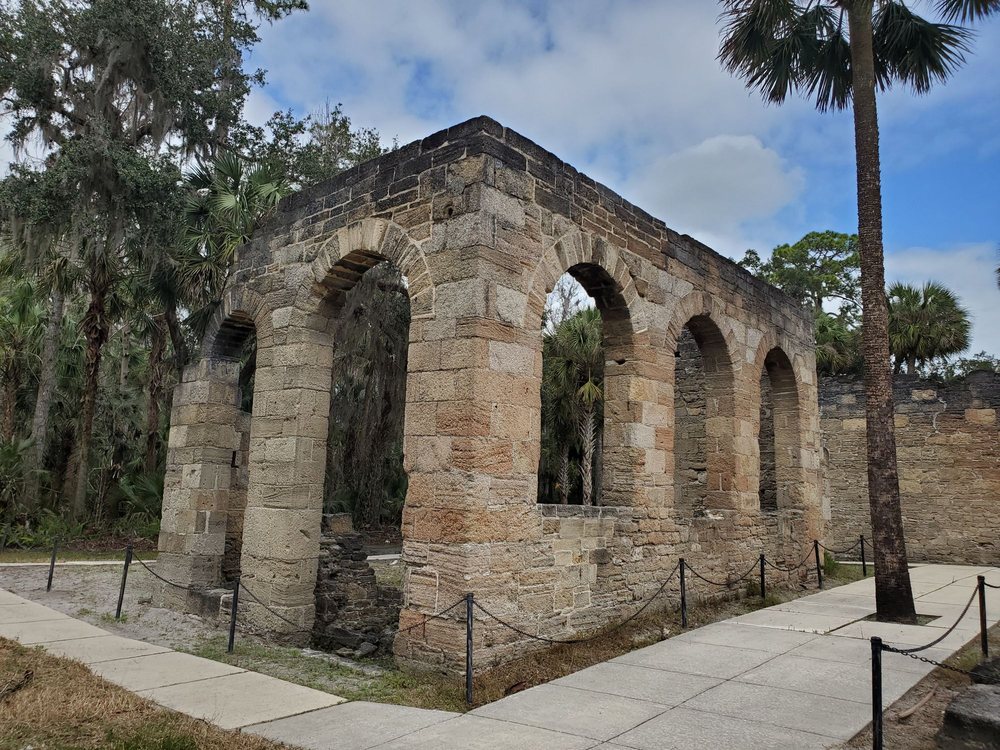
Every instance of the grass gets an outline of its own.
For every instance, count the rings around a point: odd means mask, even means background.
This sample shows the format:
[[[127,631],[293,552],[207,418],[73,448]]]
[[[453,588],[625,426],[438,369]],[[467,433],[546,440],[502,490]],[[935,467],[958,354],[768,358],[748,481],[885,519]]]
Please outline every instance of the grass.
[[[401,671],[389,658],[362,662],[361,667],[377,667],[382,673],[372,674],[304,654],[297,648],[266,644],[249,638],[238,640],[234,654],[227,654],[225,637],[208,638],[188,649],[190,653],[332,693],[348,699],[397,704],[459,712],[467,710],[461,680],[455,675]],[[549,681],[683,632],[679,612],[671,611],[647,614],[632,621],[626,626],[587,643],[557,645],[478,674],[474,680],[475,705],[482,705],[523,689]],[[690,604],[688,615],[688,629],[695,628],[815,593],[815,588],[770,588],[764,601],[760,598],[757,583],[748,582],[745,591],[731,590],[729,599]],[[860,578],[860,569],[855,576],[849,565],[825,579],[828,588]],[[385,565],[375,561],[381,584]]]
[[[304,654],[297,648],[265,644],[246,638],[236,644],[233,655],[226,652],[227,640],[220,636],[206,639],[186,650],[195,655],[261,673],[340,696],[347,699],[396,704],[453,711],[465,710],[463,690],[456,682],[437,675],[422,673],[418,674],[400,671],[389,659],[365,662],[364,667],[375,667],[366,672],[331,662],[325,659]]]
[[[0,638],[0,750],[22,750],[30,747],[49,750],[276,750],[286,746],[251,736],[221,730],[201,721],[159,708],[154,704],[95,676],[84,665]],[[4,691],[23,680],[30,673],[23,687],[3,695]]]
[[[64,550],[60,549],[57,553],[57,563],[81,561],[124,561],[124,550]],[[49,563],[51,558],[51,549],[43,549],[37,548],[25,549],[8,548],[0,551],[0,564],[11,563]],[[135,557],[147,561],[156,559],[156,550],[133,553]]]

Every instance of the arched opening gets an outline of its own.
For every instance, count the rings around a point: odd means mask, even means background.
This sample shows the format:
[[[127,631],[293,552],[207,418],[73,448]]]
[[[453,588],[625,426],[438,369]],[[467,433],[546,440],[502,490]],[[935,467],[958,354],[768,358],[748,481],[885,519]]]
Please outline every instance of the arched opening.
[[[796,505],[799,491],[798,471],[801,466],[800,449],[798,392],[791,362],[781,349],[773,348],[765,357],[760,378],[760,400],[758,430],[759,462],[759,478],[758,493],[761,512],[773,512]]]
[[[538,475],[538,502],[547,504],[601,505],[615,503],[616,462],[622,459],[621,432],[613,423],[622,416],[621,407],[626,396],[621,371],[627,360],[626,351],[631,341],[631,330],[627,306],[617,285],[604,269],[594,263],[572,265],[558,280],[548,294],[542,320],[541,448]]]
[[[411,312],[406,278],[396,265],[368,254],[358,254],[358,258],[349,256],[330,273],[334,285],[328,293],[329,311],[335,314],[332,331],[333,359],[323,508],[325,513],[349,513],[358,532],[398,541],[401,516],[407,485],[403,462],[403,432],[406,397],[407,363]]]
[[[234,312],[223,322],[213,341],[212,354],[217,358],[230,360],[237,363],[238,369],[236,402],[239,408],[234,422],[234,437],[230,470],[224,548],[222,563],[222,577],[225,582],[233,582],[240,573],[244,522],[249,481],[249,461],[250,435],[252,423],[254,384],[256,368],[256,328],[251,317],[243,312]]]
[[[385,630],[397,625],[402,598],[398,580],[389,584],[367,559],[374,544],[382,551],[398,551],[401,541],[401,519],[408,486],[403,453],[411,307],[407,279],[396,264],[369,252],[353,252],[333,267],[322,284],[320,312],[332,350],[328,383],[330,396],[327,425],[322,510],[324,514],[315,592],[314,646],[329,650],[356,649],[366,644],[374,651],[392,647]]]
[[[734,457],[732,451],[733,382],[731,361],[724,337],[715,323],[706,315],[696,315],[685,324],[677,338],[675,350],[674,393],[674,470],[675,510],[679,519],[684,520],[699,516],[714,508],[724,508],[730,505],[728,496],[733,487]]]

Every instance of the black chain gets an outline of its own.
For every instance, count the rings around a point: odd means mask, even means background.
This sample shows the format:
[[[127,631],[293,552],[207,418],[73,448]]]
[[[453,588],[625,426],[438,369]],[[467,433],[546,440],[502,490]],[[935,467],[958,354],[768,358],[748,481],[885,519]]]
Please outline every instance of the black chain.
[[[133,560],[140,563],[144,569],[157,579],[166,584],[185,591],[190,590],[190,586],[175,583],[161,576],[154,571],[143,561],[139,557],[134,557]]]
[[[993,589],[1000,589],[1000,585],[995,585],[988,583],[984,581],[984,586]]]
[[[443,616],[466,602],[466,598],[463,597],[442,611],[434,614],[424,615],[424,619],[420,622],[397,631],[397,633],[404,633],[422,626],[426,625],[427,622],[437,619],[448,619]]]
[[[942,663],[924,656],[908,651],[899,649],[882,644],[882,650],[885,651],[903,655],[918,661],[967,676],[972,676],[971,672],[957,667]]]
[[[942,635],[929,643],[921,646],[903,649],[897,649],[886,646],[883,647],[890,650],[894,652],[909,655],[928,649],[938,644],[954,631],[965,616],[978,594],[978,585],[972,595],[957,619]]]
[[[677,572],[679,568],[679,561],[656,592],[644,603],[642,607],[626,619],[614,626],[586,637],[573,639],[557,639],[549,638],[530,633],[509,623],[485,608],[479,603],[474,601],[474,607],[503,626],[525,637],[541,642],[557,645],[586,643],[609,635],[620,629],[643,613],[662,592]]]
[[[778,565],[772,562],[765,557],[765,564],[770,567],[781,572],[790,573],[800,569],[808,562],[813,555],[813,551],[810,551],[799,564],[793,567],[787,568]]]
[[[860,539],[849,547],[841,550],[836,550],[828,547],[821,542],[817,542],[819,547],[828,552],[832,554],[845,554],[852,551],[862,543]]]
[[[296,623],[284,617],[262,601],[240,581],[239,587],[254,600],[259,605],[273,616],[296,629],[297,630],[285,632],[285,634],[309,633],[313,631],[307,629],[303,629]]]
[[[729,587],[737,584],[747,579],[753,573],[757,570],[758,565],[758,561],[755,561],[748,570],[740,577],[720,583],[709,579],[703,576],[693,569],[689,564],[685,563],[686,570],[690,572],[696,577],[707,583],[720,587]]]

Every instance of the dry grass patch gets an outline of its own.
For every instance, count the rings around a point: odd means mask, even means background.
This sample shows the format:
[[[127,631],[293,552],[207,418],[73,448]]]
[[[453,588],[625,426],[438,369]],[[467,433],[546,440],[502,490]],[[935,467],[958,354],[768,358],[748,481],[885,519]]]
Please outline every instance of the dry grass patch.
[[[201,721],[166,710],[96,676],[80,663],[50,655],[38,648],[28,648],[0,637],[0,749],[19,750],[29,747],[40,750],[278,750],[286,746],[254,737],[221,730]]]

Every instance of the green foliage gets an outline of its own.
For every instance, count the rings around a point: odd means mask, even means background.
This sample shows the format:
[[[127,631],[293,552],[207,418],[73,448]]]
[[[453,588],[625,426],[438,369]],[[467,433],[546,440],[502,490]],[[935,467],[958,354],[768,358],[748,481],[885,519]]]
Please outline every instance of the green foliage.
[[[930,370],[931,376],[947,381],[961,379],[975,372],[990,372],[1000,374],[1000,357],[981,351],[968,357],[958,359],[954,361],[945,361],[937,363]]]
[[[407,486],[402,449],[410,310],[407,288],[400,270],[386,261],[366,273],[350,292],[345,294],[335,344],[325,500],[326,511],[350,512],[358,527],[399,526]]]
[[[860,373],[862,369],[860,331],[844,317],[831,315],[822,311],[817,311],[815,318],[816,356],[817,372],[827,375],[852,374]]]
[[[10,526],[7,541],[7,547],[26,549],[37,548],[49,549],[57,542],[62,543],[82,537],[85,531],[85,525],[81,522],[77,521],[48,509],[44,509],[32,518],[22,519],[23,522]]]
[[[596,308],[587,308],[562,321],[543,337],[542,412],[542,443],[539,473],[539,501],[568,503],[574,487],[579,483],[581,502],[591,505],[595,477],[593,458],[603,430],[603,398],[604,356],[601,315]]]
[[[748,250],[739,263],[756,275],[804,303],[809,303],[816,311],[823,310],[825,304],[833,302],[839,306],[843,314],[853,314],[859,306],[860,290],[860,263],[857,246],[857,236],[829,231],[809,233],[793,245],[784,244],[774,248],[769,259],[764,262],[754,250]]]
[[[971,325],[968,313],[960,304],[956,295],[944,286],[933,282],[927,282],[920,288],[900,283],[893,284],[888,291],[889,303],[889,338],[890,350],[894,358],[896,373],[905,365],[908,374],[916,374],[918,367],[960,352],[968,348]]]

